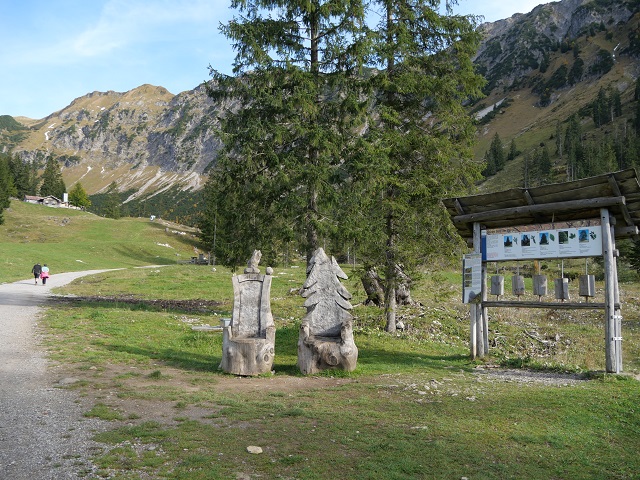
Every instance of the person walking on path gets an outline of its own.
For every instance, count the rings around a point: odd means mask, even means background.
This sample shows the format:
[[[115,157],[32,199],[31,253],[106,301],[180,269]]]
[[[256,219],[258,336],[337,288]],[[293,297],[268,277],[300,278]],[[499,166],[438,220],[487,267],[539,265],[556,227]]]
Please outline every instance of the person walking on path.
[[[50,275],[49,274],[49,268],[46,263],[42,266],[40,278],[41,277],[42,280],[42,284],[46,286],[46,282]]]
[[[42,268],[39,262],[37,262],[32,268],[32,274],[34,275],[35,283],[36,284],[38,283],[38,279],[41,275],[42,271]]]

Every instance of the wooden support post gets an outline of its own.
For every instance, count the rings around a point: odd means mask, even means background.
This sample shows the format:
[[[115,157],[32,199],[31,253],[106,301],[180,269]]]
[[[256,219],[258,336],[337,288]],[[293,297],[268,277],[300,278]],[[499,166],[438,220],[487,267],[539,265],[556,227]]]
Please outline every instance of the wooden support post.
[[[614,231],[615,229],[615,217],[610,218],[611,228],[611,236],[613,256],[612,268],[613,272],[613,278],[614,315],[614,342],[616,354],[616,373],[619,373],[623,371],[622,357],[622,320],[618,279],[617,263],[618,251],[616,247]]]
[[[478,309],[481,307],[475,301],[470,304],[470,355],[472,360],[476,358],[478,354],[477,347],[477,337],[478,339],[477,323]],[[473,248],[475,253],[477,248],[480,248],[480,232],[476,230],[476,225],[474,223],[473,234]]]
[[[601,219],[603,250],[605,290],[605,349],[606,371],[610,373],[619,373],[619,367],[617,364],[617,357],[615,335],[615,287],[613,245],[613,241],[611,233],[611,225],[609,212],[607,208],[601,208]]]
[[[488,332],[488,309],[483,303],[481,312],[482,318],[483,336],[483,355],[487,355],[489,351]],[[482,262],[482,301],[484,302],[488,300],[488,296],[487,281],[488,277],[487,266],[486,262]]]
[[[484,356],[485,352],[484,345],[483,309],[481,304],[476,301],[470,304],[470,355],[472,359]],[[474,253],[481,253],[481,228],[480,224],[476,222],[473,228],[473,245]],[[486,284],[483,283],[481,300],[486,294]],[[482,273],[482,279],[486,282],[486,272],[483,264]]]
[[[475,303],[470,303],[470,356],[472,360],[477,358],[477,336],[476,323],[477,309],[481,307]]]

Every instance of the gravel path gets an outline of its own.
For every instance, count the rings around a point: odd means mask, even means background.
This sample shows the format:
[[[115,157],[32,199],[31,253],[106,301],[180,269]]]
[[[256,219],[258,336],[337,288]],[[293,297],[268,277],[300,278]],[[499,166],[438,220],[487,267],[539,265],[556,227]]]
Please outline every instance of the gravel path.
[[[95,468],[88,459],[92,449],[101,449],[100,445],[90,440],[95,432],[105,430],[106,422],[81,416],[87,409],[75,392],[55,387],[59,381],[48,367],[43,348],[38,343],[37,322],[49,295],[51,288],[61,286],[79,277],[104,271],[102,270],[54,274],[44,287],[39,280],[36,286],[33,279],[0,285],[0,480],[50,480],[92,478]]]

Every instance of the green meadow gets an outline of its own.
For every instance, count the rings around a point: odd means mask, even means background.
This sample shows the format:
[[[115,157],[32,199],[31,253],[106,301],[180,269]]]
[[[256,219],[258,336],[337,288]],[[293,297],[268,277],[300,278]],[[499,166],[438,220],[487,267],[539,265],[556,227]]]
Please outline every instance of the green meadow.
[[[85,416],[104,419],[108,427],[95,435],[101,446],[93,452],[97,471],[83,473],[88,477],[124,479],[549,479],[633,479],[640,470],[640,331],[639,288],[637,280],[622,283],[624,375],[604,374],[603,313],[596,311],[497,310],[490,315],[490,354],[482,360],[470,361],[468,308],[460,303],[460,275],[457,268],[426,269],[411,291],[416,304],[397,311],[406,328],[392,335],[384,332],[384,314],[379,308],[362,306],[365,296],[353,266],[342,266],[350,278],[344,284],[353,296],[354,334],[359,351],[358,368],[352,373],[332,371],[304,378],[296,367],[298,328],[305,311],[298,291],[304,280],[304,261],[275,267],[271,295],[276,328],[276,356],[273,373],[255,378],[238,378],[218,371],[222,350],[221,333],[192,328],[205,325],[215,326],[231,314],[233,294],[229,269],[179,263],[194,255],[195,238],[157,220],[135,219],[109,220],[92,215],[13,202],[0,229],[1,253],[0,281],[26,279],[35,260],[49,264],[53,274],[71,270],[120,269],[79,279],[54,292],[62,297],[50,304],[39,326],[52,366],[52,383],[63,376],[78,379],[71,387],[86,408]],[[247,446],[260,446],[262,454],[248,453]]]

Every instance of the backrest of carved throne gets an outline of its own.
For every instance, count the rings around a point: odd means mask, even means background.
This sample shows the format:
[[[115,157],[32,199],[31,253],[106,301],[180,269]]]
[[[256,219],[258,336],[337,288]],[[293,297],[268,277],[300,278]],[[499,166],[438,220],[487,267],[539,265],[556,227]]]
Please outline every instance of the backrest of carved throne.
[[[248,273],[232,277],[234,296],[233,311],[231,325],[233,337],[266,338],[266,327],[273,325],[273,321],[270,308],[270,289],[272,276],[253,273]]]

